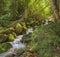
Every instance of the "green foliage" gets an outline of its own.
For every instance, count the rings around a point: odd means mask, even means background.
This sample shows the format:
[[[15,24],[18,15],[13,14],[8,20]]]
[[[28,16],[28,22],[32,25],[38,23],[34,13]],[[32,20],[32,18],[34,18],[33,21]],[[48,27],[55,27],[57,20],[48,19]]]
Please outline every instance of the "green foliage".
[[[0,19],[3,20],[12,20],[16,19],[17,15],[16,10],[17,12],[16,7],[16,5],[15,0],[11,1],[13,0],[2,0],[0,3],[1,3],[0,6],[2,9],[0,15]]]
[[[4,44],[0,44],[0,53],[5,52],[12,47],[11,46],[9,43],[2,43]]]
[[[56,23],[52,23],[46,26],[47,30],[49,28],[53,29],[51,30],[55,32],[54,33],[60,37],[60,21]],[[48,26],[48,27],[47,28],[47,26]]]
[[[29,43],[31,40],[31,34],[27,35],[24,35],[21,41],[25,43]]]
[[[29,15],[34,15],[38,13],[40,15],[41,15],[45,18],[49,17],[50,16],[52,12],[50,2],[49,0],[36,0],[38,1],[32,0],[34,1],[30,1],[29,5],[28,3],[29,7]]]
[[[4,0],[0,1],[0,12],[1,10],[0,17],[0,21],[1,19],[3,23],[3,19],[5,22],[6,20],[11,21],[16,20],[18,16],[19,17],[21,15],[25,15],[22,13],[24,13],[26,9],[28,10],[27,13],[28,11],[28,16],[32,15],[30,16],[32,16],[38,13],[40,17],[40,15],[41,15],[46,18],[51,15],[50,4],[49,0],[37,0],[39,1],[31,0],[27,1],[29,0]],[[7,25],[8,24],[4,25],[7,26]],[[28,8],[26,8],[27,6]],[[25,14],[26,14],[26,13],[25,12]],[[40,19],[40,18],[39,17],[39,19]]]
[[[32,51],[34,51],[37,52],[42,57],[43,56],[43,57],[49,57],[52,56],[52,54],[54,54],[55,51],[56,51],[57,47],[59,47],[58,45],[59,45],[60,39],[59,36],[55,33],[55,31],[53,31],[53,29],[50,28],[54,28],[56,30],[55,28],[56,28],[56,26],[53,27],[53,25],[55,25],[55,24],[51,24],[46,26],[40,26],[36,28],[31,37],[32,39],[30,48],[31,47]],[[58,26],[59,26],[59,25]],[[49,26],[50,26],[50,27]],[[53,56],[54,56],[54,55]]]

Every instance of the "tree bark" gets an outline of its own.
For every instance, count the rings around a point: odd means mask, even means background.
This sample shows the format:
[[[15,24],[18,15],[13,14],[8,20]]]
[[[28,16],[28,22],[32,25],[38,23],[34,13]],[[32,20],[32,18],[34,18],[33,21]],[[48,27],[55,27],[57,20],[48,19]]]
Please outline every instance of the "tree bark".
[[[59,19],[59,5],[58,1],[60,0],[51,0],[51,3],[54,16],[55,20],[56,23]]]
[[[59,17],[60,15],[60,0],[58,1],[59,3]]]

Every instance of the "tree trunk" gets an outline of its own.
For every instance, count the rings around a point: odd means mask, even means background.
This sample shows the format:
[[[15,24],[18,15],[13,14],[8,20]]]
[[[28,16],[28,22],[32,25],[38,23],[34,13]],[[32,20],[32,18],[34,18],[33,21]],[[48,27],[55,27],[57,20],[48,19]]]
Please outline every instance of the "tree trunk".
[[[59,1],[59,17],[60,15],[60,0]]]
[[[51,3],[54,16],[55,20],[56,23],[59,19],[59,5],[58,1],[60,0],[51,0]]]

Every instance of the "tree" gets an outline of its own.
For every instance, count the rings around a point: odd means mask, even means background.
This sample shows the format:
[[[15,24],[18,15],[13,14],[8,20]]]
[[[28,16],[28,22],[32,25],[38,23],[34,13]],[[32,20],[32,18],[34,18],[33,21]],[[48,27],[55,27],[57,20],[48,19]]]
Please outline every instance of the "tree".
[[[56,23],[59,19],[59,5],[58,1],[60,0],[51,0],[51,3],[54,16],[55,20]]]
[[[59,17],[60,15],[60,0],[58,1],[59,3]]]

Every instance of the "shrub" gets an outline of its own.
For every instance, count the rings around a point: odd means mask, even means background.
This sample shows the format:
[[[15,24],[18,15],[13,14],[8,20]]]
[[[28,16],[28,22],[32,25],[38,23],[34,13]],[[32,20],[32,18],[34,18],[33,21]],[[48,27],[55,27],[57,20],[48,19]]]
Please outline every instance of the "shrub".
[[[52,55],[52,53],[53,55],[56,50],[59,44],[60,40],[59,36],[55,33],[54,29],[51,28],[56,28],[57,27],[53,24],[51,24],[44,26],[40,26],[35,29],[31,37],[32,41],[31,42],[30,48],[31,46],[31,50],[37,52],[40,56],[41,57],[54,57]],[[55,27],[53,27],[53,26],[54,26]],[[55,56],[55,55],[54,54],[54,56]]]

